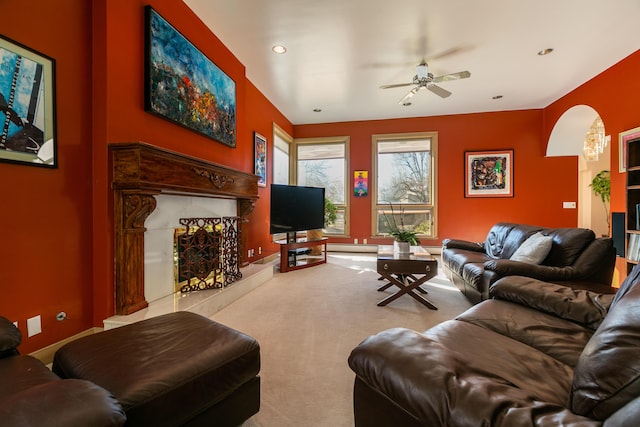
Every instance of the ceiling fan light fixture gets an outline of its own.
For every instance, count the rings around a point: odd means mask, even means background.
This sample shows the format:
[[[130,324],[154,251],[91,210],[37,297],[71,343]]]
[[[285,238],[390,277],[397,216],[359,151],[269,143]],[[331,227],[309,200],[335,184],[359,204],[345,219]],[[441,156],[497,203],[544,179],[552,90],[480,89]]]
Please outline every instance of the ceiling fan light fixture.
[[[538,53],[539,56],[544,56],[549,54],[553,52],[555,50],[552,48],[545,48],[547,49],[540,50]]]
[[[287,48],[285,46],[281,45],[275,45],[272,47],[272,51],[277,54],[283,54],[287,52]]]

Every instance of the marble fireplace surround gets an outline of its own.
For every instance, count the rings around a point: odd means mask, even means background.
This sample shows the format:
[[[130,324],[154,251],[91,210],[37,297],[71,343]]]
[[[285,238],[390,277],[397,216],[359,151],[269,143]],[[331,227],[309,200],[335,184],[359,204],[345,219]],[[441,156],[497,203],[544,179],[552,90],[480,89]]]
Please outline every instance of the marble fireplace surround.
[[[145,221],[156,208],[157,204],[156,196],[165,195],[191,197],[195,196],[219,199],[234,199],[237,203],[237,216],[241,218],[240,224],[239,259],[240,267],[248,264],[244,257],[245,237],[249,214],[253,211],[258,195],[258,176],[140,142],[110,144],[113,176],[115,254],[115,310],[117,315],[127,315],[146,308],[149,304],[145,296]]]

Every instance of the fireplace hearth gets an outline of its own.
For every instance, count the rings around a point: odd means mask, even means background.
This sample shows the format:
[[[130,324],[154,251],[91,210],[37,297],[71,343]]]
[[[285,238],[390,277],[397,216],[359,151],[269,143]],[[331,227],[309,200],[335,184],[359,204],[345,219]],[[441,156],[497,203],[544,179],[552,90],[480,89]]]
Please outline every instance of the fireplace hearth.
[[[114,225],[115,245],[115,312],[119,315],[129,314],[149,306],[145,295],[145,244],[146,220],[157,208],[157,196],[164,195],[236,200],[237,236],[236,257],[225,253],[237,270],[248,263],[243,257],[246,235],[245,230],[258,197],[258,176],[143,143],[123,143],[110,145],[113,168]]]

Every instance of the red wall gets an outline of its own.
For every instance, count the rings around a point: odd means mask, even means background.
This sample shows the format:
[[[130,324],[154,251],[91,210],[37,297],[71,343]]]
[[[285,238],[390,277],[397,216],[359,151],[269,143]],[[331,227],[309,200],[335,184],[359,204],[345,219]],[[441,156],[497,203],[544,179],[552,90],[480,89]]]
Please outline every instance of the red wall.
[[[244,67],[192,13],[181,0],[58,0],[32,0],[26,13],[22,0],[0,1],[1,33],[56,59],[58,169],[49,169],[0,163],[0,192],[3,204],[0,216],[5,228],[0,258],[0,315],[19,321],[19,326],[26,332],[26,318],[41,314],[43,333],[23,340],[21,352],[28,353],[95,326],[101,326],[103,319],[113,314],[113,221],[107,145],[114,142],[142,141],[250,172],[253,168],[253,131],[266,135],[271,153],[273,121],[295,137],[350,135],[352,170],[371,170],[371,134],[434,130],[439,132],[439,239],[425,244],[437,244],[442,238],[459,236],[479,241],[492,223],[499,219],[553,225],[575,225],[577,212],[561,209],[561,200],[576,200],[577,160],[569,158],[544,159],[546,139],[554,122],[564,110],[575,103],[588,103],[599,111],[615,142],[617,132],[640,125],[631,101],[640,95],[635,75],[640,66],[639,53],[543,110],[302,126],[294,126],[246,79]],[[237,82],[237,148],[232,149],[143,111],[143,49],[144,5],[150,4]],[[464,149],[515,148],[515,197],[511,199],[464,199],[462,173]],[[253,216],[248,238],[249,248],[263,247],[263,254],[275,252],[266,225],[269,199],[268,188],[262,188]],[[365,220],[353,222],[351,238],[370,238],[369,199],[352,200],[352,217]],[[622,178],[614,174],[614,211],[624,208]],[[57,322],[54,315],[61,310],[68,313],[70,320]],[[617,145],[614,141],[611,159],[617,159]],[[273,174],[269,158],[269,178]]]
[[[611,136],[611,200],[611,212],[624,212],[626,200],[625,187],[626,174],[619,173],[618,158],[618,133],[640,126],[640,117],[638,103],[640,96],[640,79],[638,79],[638,70],[640,70],[640,49],[612,67],[550,105],[545,110],[543,133],[546,142],[558,118],[568,109],[575,105],[585,104],[591,106],[600,114],[605,126],[606,134]]]
[[[29,47],[54,58],[56,62],[58,169],[49,169],[4,163],[0,163],[0,192],[3,206],[0,210],[0,218],[4,228],[0,256],[0,315],[18,322],[24,333],[22,351],[27,352],[40,348],[92,326],[92,214],[91,193],[92,188],[91,105],[91,3],[83,0],[41,1],[26,3],[16,0],[0,1],[1,33]],[[30,338],[26,338],[26,318],[41,314],[43,333]],[[66,311],[72,320],[57,323],[55,316],[58,311]]]
[[[544,142],[541,138],[542,110],[515,111],[406,119],[293,126],[295,138],[340,135],[350,135],[350,189],[354,170],[372,170],[372,134],[430,131],[438,131],[438,173],[437,177],[438,197],[437,203],[438,227],[438,239],[421,242],[425,245],[438,246],[442,239],[453,237],[482,241],[491,225],[498,221],[510,221],[552,226],[574,226],[577,222],[577,210],[562,209],[562,201],[577,201],[577,158],[544,158]],[[464,198],[464,151],[484,150],[514,148],[514,198]],[[351,227],[349,239],[342,239],[351,243],[355,237],[360,242],[365,238],[371,243],[378,243],[384,240],[371,238],[371,197],[359,198],[351,196]]]

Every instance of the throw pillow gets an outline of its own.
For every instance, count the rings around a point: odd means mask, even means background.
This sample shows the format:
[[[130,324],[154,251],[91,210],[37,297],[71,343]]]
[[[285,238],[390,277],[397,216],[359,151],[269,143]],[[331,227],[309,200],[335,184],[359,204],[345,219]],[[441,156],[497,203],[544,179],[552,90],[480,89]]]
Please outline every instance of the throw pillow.
[[[547,256],[551,250],[553,239],[551,236],[546,236],[539,232],[537,232],[525,240],[511,257],[511,260],[524,262],[534,264],[540,264]]]
[[[512,261],[519,261],[526,262],[530,264],[540,264],[549,254],[549,252],[553,243],[553,237],[545,235],[539,232],[532,235],[520,245],[520,246],[511,256]]]

